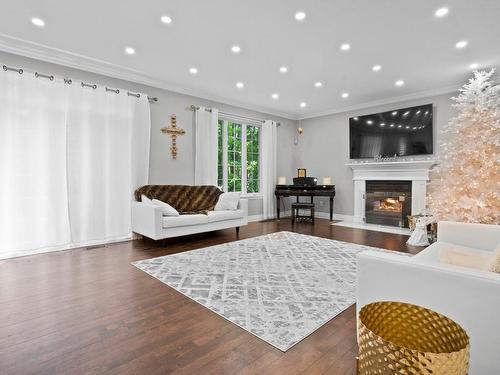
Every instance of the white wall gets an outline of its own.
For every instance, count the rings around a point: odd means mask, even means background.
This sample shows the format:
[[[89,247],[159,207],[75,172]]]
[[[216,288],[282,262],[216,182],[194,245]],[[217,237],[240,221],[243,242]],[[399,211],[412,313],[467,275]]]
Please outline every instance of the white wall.
[[[298,122],[186,95],[108,77],[6,53],[0,51],[0,64],[22,68],[26,70],[59,75],[92,83],[102,84],[144,93],[159,97],[159,102],[151,105],[152,119],[150,170],[149,183],[154,184],[194,184],[194,113],[185,109],[192,104],[218,108],[220,110],[246,116],[275,120],[282,124],[278,129],[278,176],[286,176],[289,184],[295,176],[298,168],[307,168],[307,175],[318,177],[331,176],[336,188],[336,197],[334,203],[334,212],[338,214],[353,215],[353,186],[351,170],[344,165],[349,161],[349,138],[348,119],[353,116],[430,103],[434,104],[434,151],[436,152],[439,129],[453,116],[450,98],[454,93],[416,100],[401,102],[304,120]],[[177,114],[177,125],[186,130],[186,135],[178,137],[178,160],[172,160],[170,154],[170,138],[161,132],[160,128],[169,124],[171,114]],[[249,202],[249,215],[258,215],[262,213],[262,200],[256,199]],[[317,198],[317,210],[328,212],[328,200]],[[304,133],[300,136],[298,145],[294,145],[294,139],[297,135],[296,130],[298,126],[304,127]],[[283,200],[285,205],[284,210],[289,209],[289,200]]]
[[[455,93],[443,95],[416,100],[401,102],[354,111],[319,117],[300,121],[298,126],[303,127],[304,132],[299,138],[299,143],[296,148],[296,155],[294,168],[307,168],[307,175],[317,177],[321,180],[325,176],[332,176],[332,183],[336,185],[336,196],[334,202],[334,213],[353,216],[353,207],[354,203],[352,173],[350,168],[344,165],[349,162],[349,117],[358,116],[418,105],[432,103],[434,108],[434,152],[436,154],[440,128],[453,116],[452,102],[450,99]],[[328,211],[328,200],[318,199],[316,210],[321,211]]]
[[[244,116],[275,120],[282,124],[278,129],[278,175],[291,175],[293,161],[291,156],[293,151],[293,136],[297,122],[263,113],[256,112],[203,99],[104,76],[7,53],[0,51],[0,65],[4,65],[23,68],[27,71],[58,75],[91,83],[100,84],[115,88],[128,89],[135,92],[141,92],[158,97],[159,101],[151,105],[152,124],[149,183],[154,184],[194,184],[194,113],[185,109],[190,105],[215,107],[220,110]],[[177,138],[178,154],[176,161],[172,159],[170,153],[170,138],[159,130],[170,123],[170,114],[176,114],[178,127],[185,129],[186,134]],[[262,213],[262,202],[259,198],[249,201],[249,215],[258,215]],[[4,72],[0,70],[0,74],[14,74]]]

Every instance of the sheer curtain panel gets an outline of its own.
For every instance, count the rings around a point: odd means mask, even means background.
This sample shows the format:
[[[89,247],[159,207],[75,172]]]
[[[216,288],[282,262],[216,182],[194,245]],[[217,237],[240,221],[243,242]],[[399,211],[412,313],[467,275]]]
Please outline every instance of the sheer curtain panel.
[[[69,86],[59,77],[52,81],[42,78],[35,78],[32,73],[25,72],[21,75],[13,72],[1,72],[0,78],[0,171],[2,178],[0,185],[0,258],[5,258],[131,238],[131,220],[130,215],[133,192],[137,187],[147,183],[149,166],[150,122],[150,111],[147,96],[142,94],[140,98],[129,96],[124,89],[118,94],[101,87],[95,89],[81,86],[78,81]]]
[[[209,112],[202,106],[196,111],[195,118],[195,185],[212,185],[217,186],[217,150],[218,152],[217,134],[218,110],[213,108]]]
[[[261,172],[262,176],[261,181],[261,190],[263,197],[263,219],[275,218],[275,201],[274,192],[277,176],[277,127],[276,122],[267,120],[262,124],[261,139]]]

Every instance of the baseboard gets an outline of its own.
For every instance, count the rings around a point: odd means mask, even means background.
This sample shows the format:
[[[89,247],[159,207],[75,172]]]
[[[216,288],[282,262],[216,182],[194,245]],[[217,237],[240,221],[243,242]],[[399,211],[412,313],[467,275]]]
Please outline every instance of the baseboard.
[[[349,221],[353,221],[354,217],[353,215],[349,215],[339,214],[334,213],[333,215],[333,219],[336,220]],[[315,217],[318,218],[325,219],[329,219],[330,217],[329,212],[316,211],[315,213]],[[264,220],[262,213],[257,215],[252,215],[248,216],[248,221],[251,222],[260,221]],[[287,211],[280,212],[280,218],[284,218],[292,216],[291,215],[291,211],[287,210]],[[276,218],[275,214],[271,219],[275,219]]]

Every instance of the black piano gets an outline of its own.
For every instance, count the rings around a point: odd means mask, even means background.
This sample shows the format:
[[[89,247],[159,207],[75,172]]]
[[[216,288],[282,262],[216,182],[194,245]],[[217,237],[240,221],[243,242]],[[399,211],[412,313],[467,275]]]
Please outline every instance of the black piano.
[[[317,178],[311,177],[298,177],[293,179],[294,185],[276,185],[275,190],[275,194],[277,201],[277,218],[280,219],[280,201],[281,197],[286,197],[295,196],[298,202],[300,197],[309,197],[312,204],[315,196],[328,196],[330,204],[330,220],[333,220],[333,201],[335,194],[335,185],[317,185]]]

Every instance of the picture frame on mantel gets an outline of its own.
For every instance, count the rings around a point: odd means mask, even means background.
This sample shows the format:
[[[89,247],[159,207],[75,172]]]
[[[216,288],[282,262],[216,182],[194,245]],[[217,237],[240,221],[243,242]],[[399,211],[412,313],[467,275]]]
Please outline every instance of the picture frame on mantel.
[[[306,177],[306,169],[302,168],[301,168],[297,170],[299,171],[298,172],[297,176],[300,177]]]

